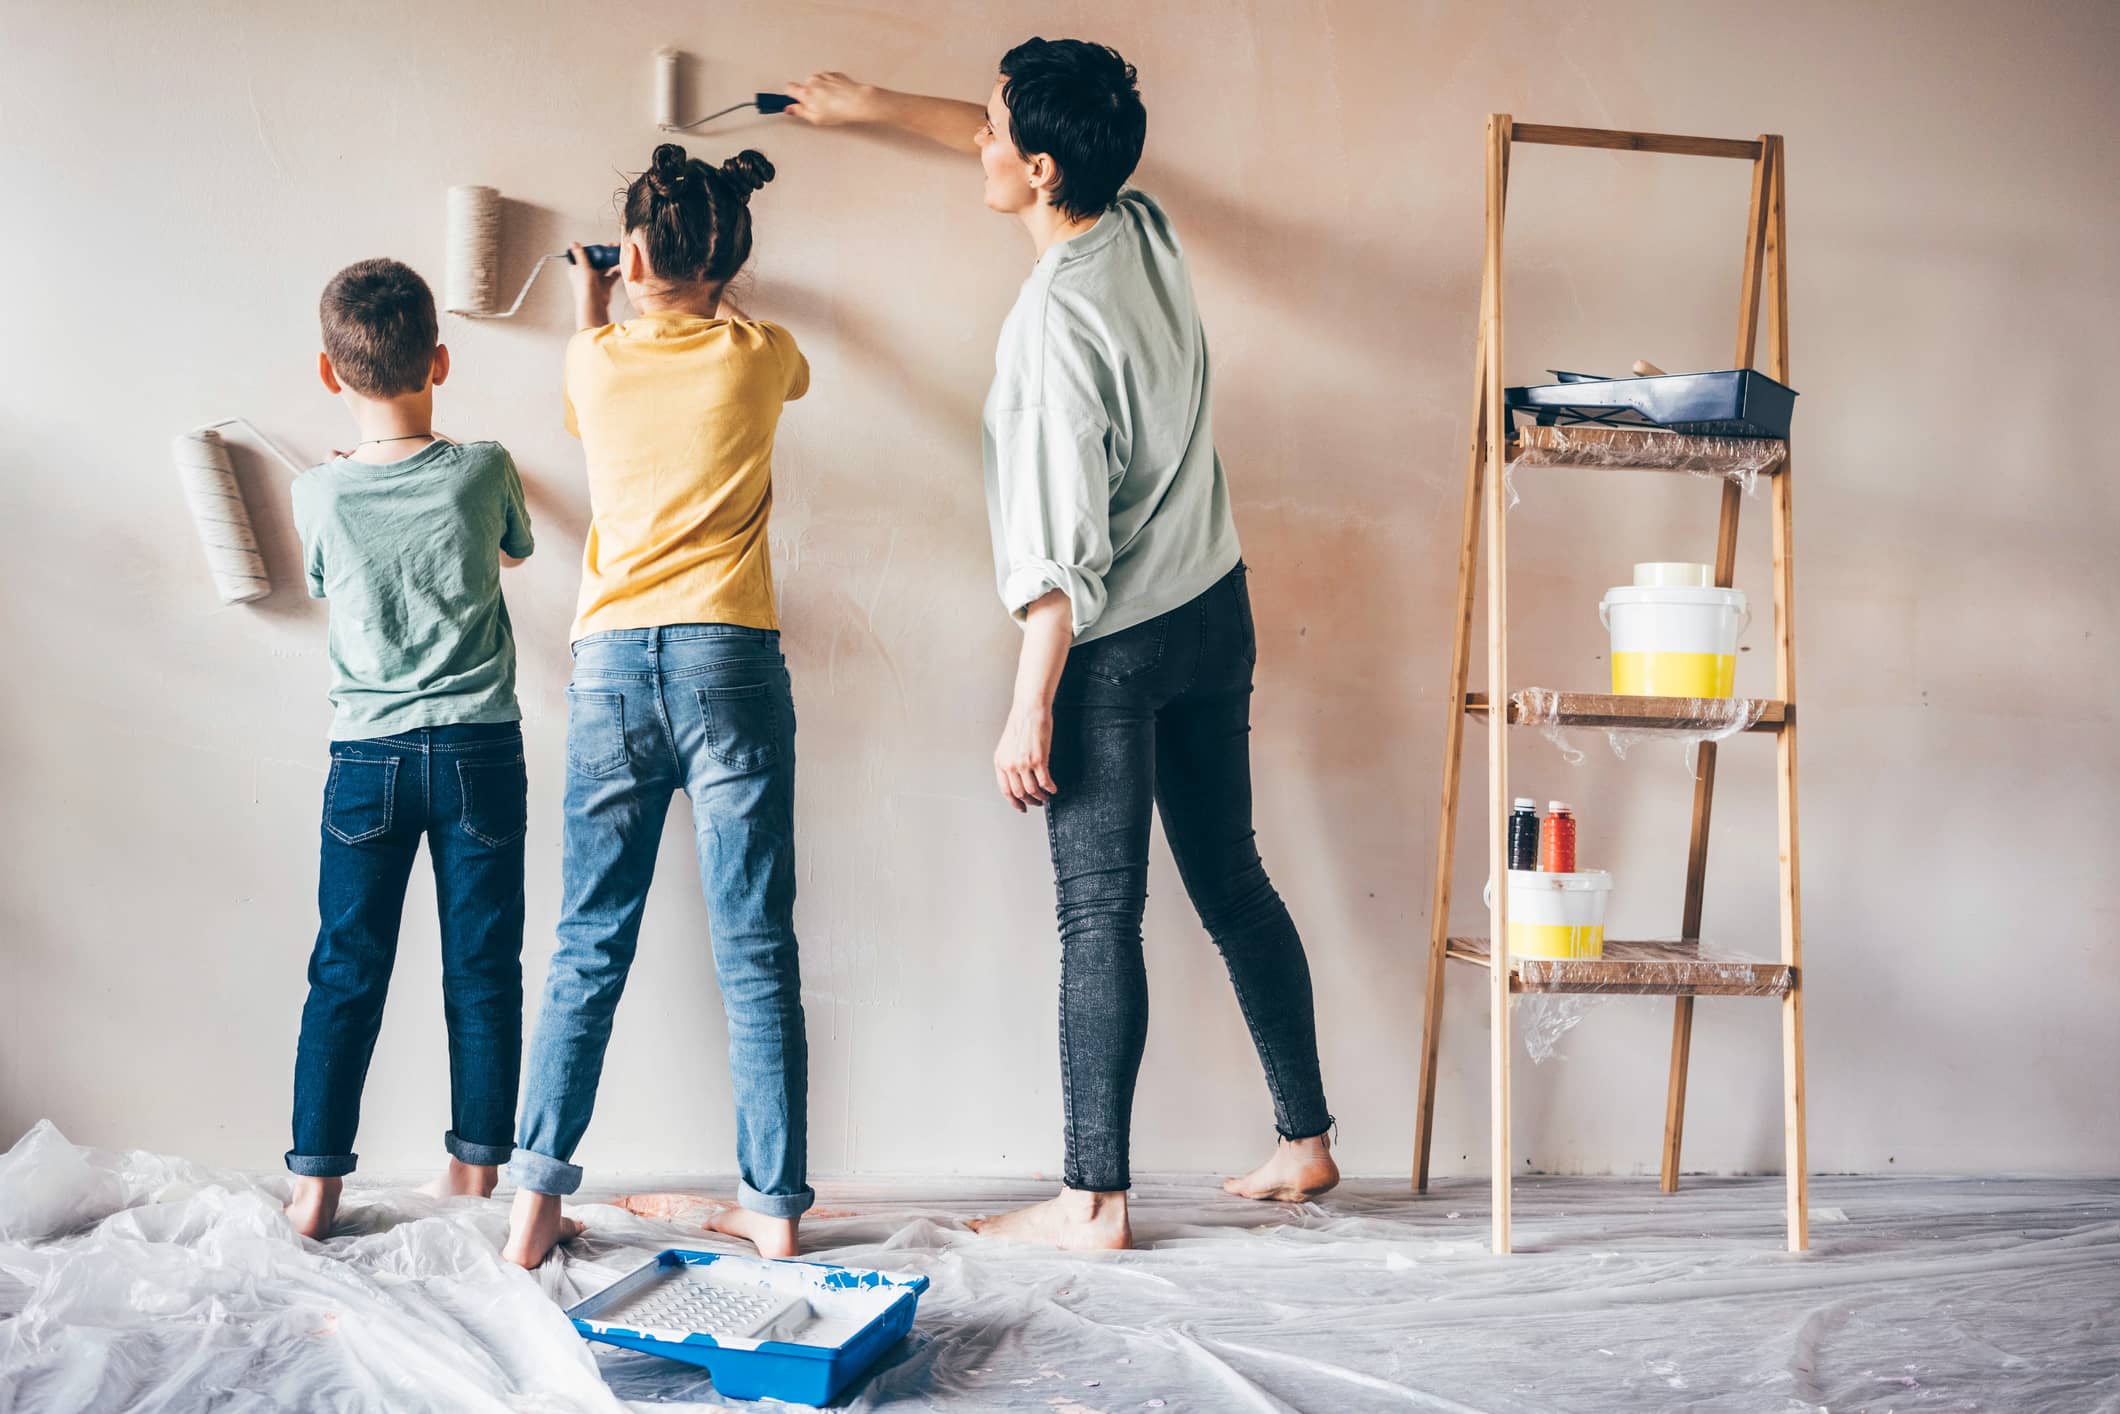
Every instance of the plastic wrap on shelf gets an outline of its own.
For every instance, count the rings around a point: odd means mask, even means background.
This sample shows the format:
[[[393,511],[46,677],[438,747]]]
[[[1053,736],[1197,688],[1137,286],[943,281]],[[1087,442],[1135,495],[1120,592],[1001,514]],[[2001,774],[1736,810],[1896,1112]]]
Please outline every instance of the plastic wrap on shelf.
[[[1511,992],[1522,995],[1546,994],[1780,996],[1791,990],[1794,980],[1793,967],[1682,939],[1634,940],[1607,936],[1598,957],[1558,958],[1512,955],[1508,962],[1515,979]],[[1483,966],[1491,965],[1489,940],[1485,937],[1454,937],[1449,940],[1451,957]]]
[[[1591,1002],[1608,999],[1576,994],[1524,994],[1512,997],[1512,1027],[1521,1039],[1529,1057],[1534,1064],[1543,1064],[1556,1056],[1558,1043],[1565,1034],[1581,1022]]]
[[[1516,454],[1509,467],[1573,466],[1658,469],[1736,481],[1748,495],[1755,490],[1758,477],[1779,467],[1788,455],[1788,443],[1781,440],[1690,434],[1647,429],[1536,425],[1520,427],[1515,436]]]
[[[1712,995],[1779,996],[1788,990],[1789,972],[1783,965],[1729,951],[1712,944],[1666,938],[1608,943],[1605,957],[1596,960],[1512,959],[1512,967],[1530,988],[1565,985],[1569,991],[1528,990],[1512,995],[1512,1028],[1521,1036],[1529,1058],[1538,1065],[1556,1057],[1559,1040],[1583,1021],[1593,1004],[1605,1004],[1625,995],[1662,997],[1673,993],[1651,990],[1678,980]]]
[[[1621,727],[1587,728],[1563,723],[1561,691],[1531,686],[1510,694],[1516,723],[1537,727],[1571,765],[1583,762],[1586,753],[1571,743],[1564,733],[1580,730],[1603,730],[1614,756],[1624,759],[1635,745],[1652,741],[1675,742],[1684,746],[1684,760],[1689,774],[1697,774],[1697,747],[1704,742],[1720,742],[1754,728],[1763,718],[1771,700],[1745,697],[1658,699],[1675,705],[1675,711],[1652,727]]]

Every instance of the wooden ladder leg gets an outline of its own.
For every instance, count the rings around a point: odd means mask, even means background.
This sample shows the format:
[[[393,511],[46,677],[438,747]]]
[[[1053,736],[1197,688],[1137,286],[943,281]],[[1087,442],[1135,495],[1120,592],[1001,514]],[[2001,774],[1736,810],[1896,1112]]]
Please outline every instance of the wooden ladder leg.
[[[1778,694],[1787,705],[1787,720],[1777,738],[1777,780],[1780,881],[1781,960],[1791,968],[1791,984],[1782,1004],[1786,1196],[1789,1251],[1808,1248],[1808,1198],[1804,1043],[1799,838],[1796,784],[1798,713],[1794,650],[1793,601],[1794,559],[1792,505],[1793,454],[1773,481],[1772,514],[1776,668]],[[1762,155],[1770,169],[1767,230],[1768,316],[1771,375],[1784,383],[1790,381],[1785,234],[1785,152],[1781,136],[1766,137]]]
[[[1754,367],[1761,289],[1764,270],[1770,188],[1767,139],[1762,134],[1760,156],[1754,163],[1743,258],[1734,368]],[[1668,1194],[1678,1191],[1694,1000],[1691,996],[1675,998],[1660,1190]],[[1701,935],[1703,894],[1718,748],[1711,742],[1699,747],[1681,936],[1698,940]],[[1715,584],[1726,588],[1733,585],[1741,489],[1728,481],[1722,488],[1715,566]]]
[[[1796,783],[1797,759],[1797,718],[1793,700],[1785,695],[1791,716],[1777,737],[1777,779],[1780,886],[1781,957],[1791,968],[1791,985],[1782,1002],[1786,1200],[1789,1251],[1802,1251],[1808,1248],[1808,1200],[1803,995],[1806,978],[1801,959],[1799,840]],[[1774,514],[1778,636],[1786,658],[1793,666],[1793,631],[1790,625],[1791,549],[1789,470],[1786,464],[1775,482]]]
[[[1484,306],[1486,474],[1484,486],[1488,583],[1487,609],[1489,794],[1490,962],[1490,1100],[1492,1212],[1492,1249],[1499,1255],[1511,1250],[1510,956],[1507,929],[1508,899],[1506,837],[1509,808],[1507,774],[1506,529],[1502,487],[1506,455],[1506,416],[1502,388],[1502,240],[1508,157],[1513,124],[1508,114],[1495,114],[1489,118],[1487,153],[1487,207],[1483,272]]]
[[[1695,941],[1701,937],[1704,890],[1718,749],[1714,742],[1699,745],[1691,822],[1681,936]],[[1660,1187],[1664,1193],[1674,1193],[1678,1189],[1694,998],[1687,996],[1675,998]],[[1737,531],[1743,491],[1735,482],[1726,481],[1722,490],[1715,564],[1715,584],[1729,588],[1734,578]]]
[[[1674,1006],[1670,1065],[1661,1167],[1660,1190],[1667,1195],[1678,1191],[1694,997],[1682,996],[1675,999]]]
[[[1460,542],[1456,612],[1446,726],[1442,786],[1436,852],[1417,1107],[1413,1191],[1424,1194],[1428,1187],[1444,993],[1462,758],[1472,619],[1475,601],[1484,454],[1485,354],[1483,309],[1476,363],[1476,381]]]

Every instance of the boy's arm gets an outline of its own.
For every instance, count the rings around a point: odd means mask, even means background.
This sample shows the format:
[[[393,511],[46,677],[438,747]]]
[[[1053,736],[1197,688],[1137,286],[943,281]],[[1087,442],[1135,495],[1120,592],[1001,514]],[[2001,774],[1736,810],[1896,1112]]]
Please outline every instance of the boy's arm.
[[[850,79],[843,73],[825,72],[786,86],[786,92],[797,100],[786,112],[816,126],[871,125],[892,127],[927,138],[953,150],[969,154],[978,152],[975,136],[987,122],[986,108],[978,103],[897,92]]]
[[[518,471],[511,457],[503,452],[503,497],[504,519],[503,532],[499,542],[500,563],[510,569],[523,563],[534,551],[534,539],[525,494]]]
[[[325,571],[320,529],[315,513],[310,504],[311,488],[306,474],[296,478],[290,488],[291,511],[303,552],[306,587],[311,598],[326,599]]]

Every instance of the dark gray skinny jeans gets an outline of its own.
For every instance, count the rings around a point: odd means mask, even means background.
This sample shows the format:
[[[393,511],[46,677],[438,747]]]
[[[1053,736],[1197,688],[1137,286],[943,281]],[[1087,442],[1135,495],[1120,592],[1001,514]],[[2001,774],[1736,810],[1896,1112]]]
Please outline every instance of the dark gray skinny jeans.
[[[1281,1137],[1317,1137],[1332,1127],[1320,1080],[1310,975],[1300,937],[1256,852],[1247,736],[1256,642],[1243,564],[1177,610],[1073,649],[1055,699],[1051,768],[1059,793],[1045,806],[1055,872],[1062,957],[1060,1040],[1067,1127],[1064,1181],[1069,1188],[1110,1192],[1129,1188],[1130,1114],[1147,1032],[1148,997],[1142,938],[1152,802],[1194,907],[1223,957],[1263,1066]]]

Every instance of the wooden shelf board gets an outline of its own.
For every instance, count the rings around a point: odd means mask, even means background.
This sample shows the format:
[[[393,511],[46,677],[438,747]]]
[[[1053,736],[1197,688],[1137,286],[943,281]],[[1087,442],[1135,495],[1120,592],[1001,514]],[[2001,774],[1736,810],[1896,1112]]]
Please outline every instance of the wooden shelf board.
[[[1691,699],[1663,697],[1561,692],[1557,725],[1651,730],[1700,731],[1699,723],[1682,715],[1682,705]],[[1747,730],[1775,732],[1792,716],[1785,702],[1768,701],[1757,724]],[[1474,714],[1486,714],[1490,708],[1485,692],[1467,692],[1464,710]],[[1513,701],[1507,714],[1512,725],[1521,724],[1521,715]]]
[[[1781,997],[1797,986],[1797,971],[1787,964],[1700,957],[1698,940],[1607,940],[1602,958],[1566,960],[1520,957],[1510,959],[1512,993],[1677,996],[1727,995]],[[1489,968],[1491,964],[1487,937],[1449,937],[1446,952],[1451,960]]]
[[[1508,440],[1504,455],[1510,463],[1532,455],[1528,468],[1569,467],[1709,475],[1734,475],[1734,468],[1751,465],[1763,449],[1773,459],[1758,471],[1760,475],[1775,476],[1787,465],[1788,443],[1778,439],[1703,438],[1651,429],[1581,425],[1543,427],[1533,424],[1520,427]],[[1728,455],[1698,450],[1703,443],[1726,443]]]
[[[1674,155],[1688,155],[1756,161],[1762,154],[1763,144],[1756,140],[1739,140],[1644,132],[1511,122],[1510,141],[1520,143],[1635,151]]]

